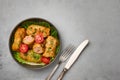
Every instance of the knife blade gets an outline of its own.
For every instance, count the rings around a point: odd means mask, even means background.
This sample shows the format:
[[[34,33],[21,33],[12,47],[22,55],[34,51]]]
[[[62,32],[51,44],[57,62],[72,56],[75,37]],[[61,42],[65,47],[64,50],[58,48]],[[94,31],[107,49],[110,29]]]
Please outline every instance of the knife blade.
[[[70,68],[77,59],[82,52],[85,48],[89,42],[89,40],[84,40],[78,47],[71,56],[67,63],[66,64],[63,70],[59,76],[57,80],[62,80],[62,79],[64,75]]]

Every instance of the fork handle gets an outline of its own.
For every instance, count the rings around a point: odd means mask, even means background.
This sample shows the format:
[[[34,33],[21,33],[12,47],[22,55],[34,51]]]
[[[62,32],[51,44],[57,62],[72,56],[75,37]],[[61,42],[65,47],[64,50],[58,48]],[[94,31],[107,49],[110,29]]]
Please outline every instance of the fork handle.
[[[62,62],[58,62],[58,63],[54,68],[51,73],[50,73],[46,79],[47,80],[51,80],[52,77],[61,63]]]
[[[58,80],[62,80],[62,79],[67,71],[67,69],[65,67],[57,79]]]

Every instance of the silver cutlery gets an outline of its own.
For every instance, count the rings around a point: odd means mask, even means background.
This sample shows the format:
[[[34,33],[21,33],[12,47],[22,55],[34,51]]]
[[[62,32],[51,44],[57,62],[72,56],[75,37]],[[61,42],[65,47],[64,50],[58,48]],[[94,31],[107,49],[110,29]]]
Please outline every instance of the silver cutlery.
[[[81,53],[87,45],[89,41],[90,40],[86,40],[82,42],[74,52],[71,56],[67,63],[66,64],[63,70],[59,76],[57,80],[62,80],[62,79],[64,75],[70,68],[77,59]]]
[[[52,71],[48,76],[46,79],[47,80],[51,80],[52,77],[59,66],[60,64],[66,60],[67,60],[67,59],[72,52],[73,52],[74,48],[74,46],[70,44],[71,45],[67,45],[69,46],[65,48],[65,51],[64,49],[59,59],[59,61]]]

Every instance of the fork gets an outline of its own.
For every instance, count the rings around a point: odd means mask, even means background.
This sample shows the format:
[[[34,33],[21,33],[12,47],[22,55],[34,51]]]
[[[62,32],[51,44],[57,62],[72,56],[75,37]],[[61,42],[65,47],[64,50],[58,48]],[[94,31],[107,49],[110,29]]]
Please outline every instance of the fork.
[[[53,76],[57,69],[60,65],[60,64],[66,60],[67,60],[67,59],[73,51],[74,50],[74,46],[71,44],[69,45],[67,46],[69,47],[64,48],[66,49],[62,51],[62,55],[60,56],[59,61],[52,71],[48,76],[46,79],[47,80],[51,80],[52,76]]]

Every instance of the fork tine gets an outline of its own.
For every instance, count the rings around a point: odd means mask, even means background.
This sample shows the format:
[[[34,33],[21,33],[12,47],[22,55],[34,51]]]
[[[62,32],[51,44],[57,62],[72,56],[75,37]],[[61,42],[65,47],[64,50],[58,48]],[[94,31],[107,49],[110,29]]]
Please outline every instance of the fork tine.
[[[73,45],[68,52],[67,51],[65,55],[64,53],[64,56],[65,58],[71,55],[74,49],[75,49]]]
[[[66,53],[64,56],[65,58],[71,55],[74,49],[74,47],[70,47],[72,48],[67,52]]]
[[[74,47],[71,43],[70,45],[67,45],[69,46],[64,49],[66,50],[63,50],[61,55],[59,59],[59,62],[58,63],[50,74],[46,79],[47,80],[51,80],[51,78],[61,63],[65,61],[66,59],[67,61],[67,59],[74,49]]]
[[[69,47],[63,55],[61,55],[61,58],[66,59],[67,59],[72,52],[74,47],[73,45],[71,46],[69,46]]]
[[[59,59],[59,61],[63,62],[69,57],[72,52],[74,48],[75,47],[71,44],[66,48],[65,49],[62,53],[62,54]]]
[[[67,50],[63,51],[62,56],[63,56],[70,52],[71,50],[74,46],[70,44],[66,49]]]
[[[66,49],[61,52],[64,53],[68,50],[69,50],[69,48],[73,45],[70,44],[65,48]]]

